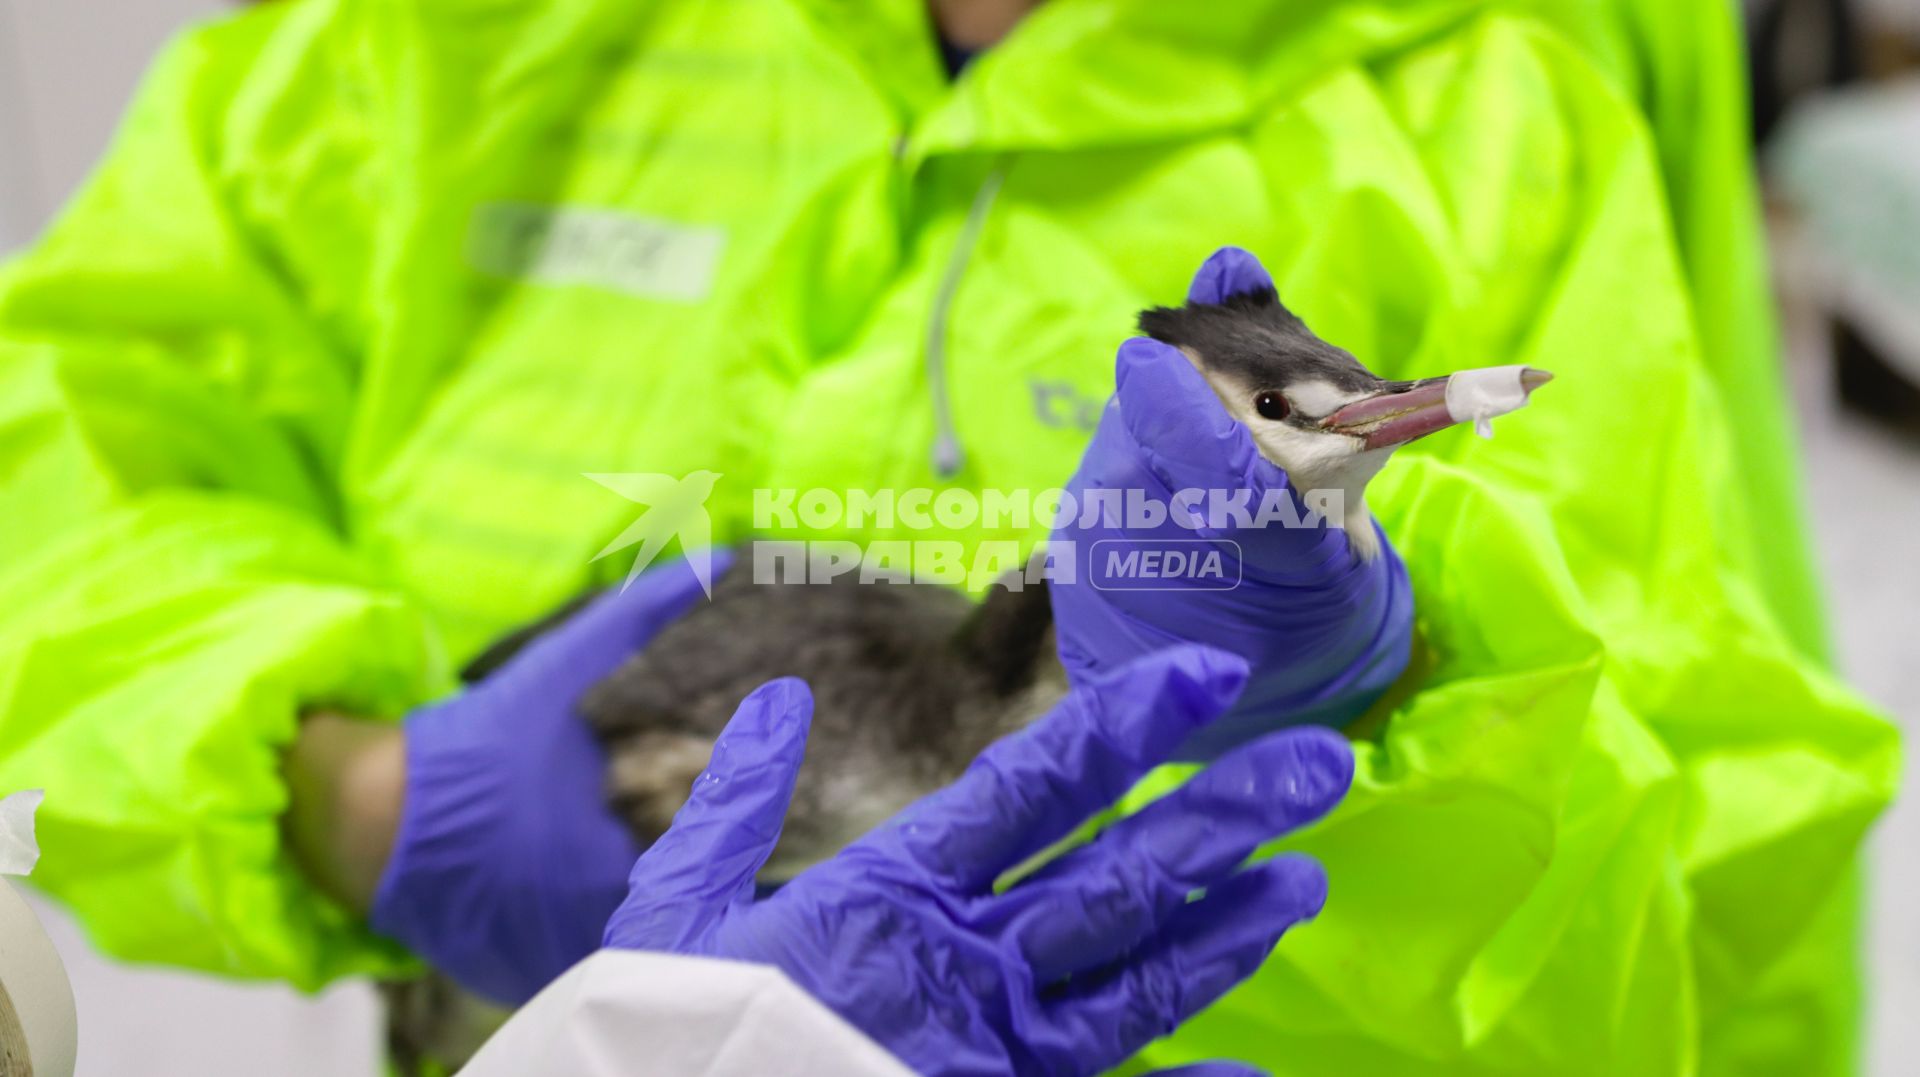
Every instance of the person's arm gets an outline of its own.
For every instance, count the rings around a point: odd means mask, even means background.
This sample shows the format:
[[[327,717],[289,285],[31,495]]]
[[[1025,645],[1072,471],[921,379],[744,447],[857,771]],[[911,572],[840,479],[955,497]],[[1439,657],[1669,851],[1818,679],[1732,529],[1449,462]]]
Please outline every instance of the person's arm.
[[[290,142],[312,152],[325,137],[261,124],[272,101],[325,92],[296,82],[317,79],[319,6],[290,4],[197,30],[170,48],[150,76],[103,166],[40,242],[0,275],[0,685],[0,787],[46,787],[41,829],[46,855],[34,881],[77,913],[95,944],[115,956],[316,985],[343,974],[396,969],[404,957],[308,880],[281,838],[289,795],[280,758],[309,708],[397,716],[451,686],[433,627],[345,539],[334,481],[351,417],[356,371],[337,336],[316,326],[289,262],[275,254],[270,227],[251,217],[246,192],[271,181]]]
[[[402,811],[406,774],[406,743],[399,726],[323,711],[306,715],[286,756],[285,773],[288,784],[287,837],[295,858],[316,885],[354,912],[364,915],[370,907],[382,873],[391,854]]]

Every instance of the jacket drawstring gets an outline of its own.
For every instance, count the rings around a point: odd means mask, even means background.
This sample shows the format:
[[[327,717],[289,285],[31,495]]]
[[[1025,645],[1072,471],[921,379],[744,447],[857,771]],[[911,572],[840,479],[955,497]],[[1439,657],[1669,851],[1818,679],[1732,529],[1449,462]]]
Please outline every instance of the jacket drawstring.
[[[926,345],[926,369],[935,425],[935,439],[932,449],[933,467],[938,478],[949,479],[956,475],[965,464],[965,453],[957,435],[949,392],[947,360],[949,313],[956,292],[975,244],[1004,181],[1009,161],[1003,156],[997,159],[975,194],[935,295],[929,318]]]

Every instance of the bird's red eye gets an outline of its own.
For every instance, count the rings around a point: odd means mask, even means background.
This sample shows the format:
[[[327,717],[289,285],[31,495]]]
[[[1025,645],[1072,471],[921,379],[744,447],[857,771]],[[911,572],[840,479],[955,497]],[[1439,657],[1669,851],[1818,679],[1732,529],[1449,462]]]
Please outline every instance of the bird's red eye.
[[[1263,418],[1273,421],[1283,421],[1290,414],[1291,408],[1289,402],[1281,393],[1273,391],[1259,393],[1254,402],[1257,413]]]

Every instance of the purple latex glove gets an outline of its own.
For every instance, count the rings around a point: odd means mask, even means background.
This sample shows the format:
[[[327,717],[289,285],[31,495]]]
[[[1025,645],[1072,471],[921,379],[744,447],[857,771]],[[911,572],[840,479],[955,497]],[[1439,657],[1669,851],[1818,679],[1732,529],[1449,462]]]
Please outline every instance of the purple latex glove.
[[[1355,718],[1385,691],[1409,660],[1413,609],[1405,567],[1382,533],[1380,555],[1366,563],[1353,554],[1344,531],[1307,512],[1284,471],[1259,454],[1246,428],[1232,419],[1208,384],[1178,350],[1148,338],[1132,338],[1118,350],[1116,398],[1109,404],[1068,488],[1079,510],[1053,534],[1049,550],[1072,549],[1074,582],[1054,585],[1051,596],[1062,659],[1076,681],[1174,643],[1193,642],[1223,648],[1247,658],[1252,672],[1248,688],[1228,716],[1204,729],[1178,752],[1181,759],[1207,759],[1253,736],[1296,723],[1340,724]],[[1132,526],[1123,514],[1100,513],[1090,524],[1084,507],[1097,490],[1178,507],[1179,490],[1245,492],[1248,507],[1257,510],[1272,491],[1288,498],[1306,526],[1251,526],[1228,515],[1195,530],[1168,519],[1157,526]],[[1263,267],[1245,250],[1224,247],[1202,264],[1189,291],[1190,301],[1218,303],[1230,295],[1273,286]],[[1108,571],[1110,552],[1147,551],[1218,551],[1223,575],[1128,580]]]
[[[606,945],[769,963],[918,1072],[927,1075],[1092,1074],[1106,1070],[1199,1011],[1254,971],[1288,927],[1319,912],[1327,883],[1316,861],[1292,854],[1240,867],[1258,846],[1319,817],[1345,795],[1354,765],[1345,738],[1321,729],[1288,731],[1232,751],[1189,782],[999,894],[994,881],[1107,807],[1197,728],[1220,714],[1244,684],[1245,664],[1221,652],[1180,646],[1088,679],[1047,716],[989,747],[956,783],[928,796],[764,899],[755,900],[755,877],[776,843],[794,787],[813,707],[803,682],[772,681],[743,702],[670,830],[634,865],[629,896],[607,924]]]
[[[623,591],[610,591],[532,643],[487,678],[452,699],[415,711],[405,722],[407,775],[403,813],[395,844],[375,895],[370,918],[373,928],[405,944],[467,988],[502,1003],[520,1003],[597,947],[606,918],[619,904],[639,845],[609,810],[604,792],[605,756],[574,705],[583,692],[614,669],[702,596],[701,586],[685,561],[648,570]],[[726,558],[716,553],[713,572],[725,572]]]

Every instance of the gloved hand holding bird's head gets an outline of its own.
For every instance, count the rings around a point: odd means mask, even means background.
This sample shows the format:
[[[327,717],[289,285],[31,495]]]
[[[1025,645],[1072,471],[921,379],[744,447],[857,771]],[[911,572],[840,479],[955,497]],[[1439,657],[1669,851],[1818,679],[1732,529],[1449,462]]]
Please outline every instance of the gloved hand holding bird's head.
[[[1548,371],[1518,366],[1482,368],[1408,381],[1387,380],[1371,372],[1350,353],[1321,339],[1282,303],[1270,278],[1251,253],[1230,246],[1213,254],[1197,274],[1184,307],[1156,307],[1141,313],[1138,328],[1155,342],[1177,348],[1194,367],[1264,459],[1283,470],[1295,491],[1337,492],[1343,510],[1328,523],[1345,530],[1358,558],[1372,560],[1380,549],[1364,499],[1365,487],[1397,448],[1417,439],[1462,422],[1474,422],[1485,437],[1492,417],[1523,407],[1533,390],[1553,379]]]
[[[1116,391],[1067,490],[1081,510],[1054,530],[1049,549],[1074,560],[1076,584],[1051,587],[1051,610],[1063,662],[1075,682],[1170,645],[1202,642],[1246,657],[1253,677],[1236,707],[1182,750],[1182,758],[1205,759],[1264,731],[1304,723],[1341,725],[1364,712],[1407,666],[1412,630],[1412,597],[1404,566],[1367,510],[1364,489],[1397,447],[1459,422],[1484,422],[1521,405],[1549,375],[1526,367],[1499,367],[1413,381],[1380,379],[1347,352],[1319,338],[1281,304],[1270,275],[1250,253],[1230,246],[1209,257],[1193,278],[1184,307],[1148,309],[1139,319],[1146,336],[1123,342],[1116,361]],[[1205,550],[1218,572],[1140,580],[1115,575],[1116,552]],[[1144,525],[1129,512],[1088,512],[1104,501],[1159,503],[1158,522]],[[1195,491],[1206,500],[1205,521],[1181,521],[1176,510]],[[1288,519],[1248,518],[1245,509],[1279,501],[1293,505]],[[1222,500],[1242,507],[1240,515],[1215,512]]]

